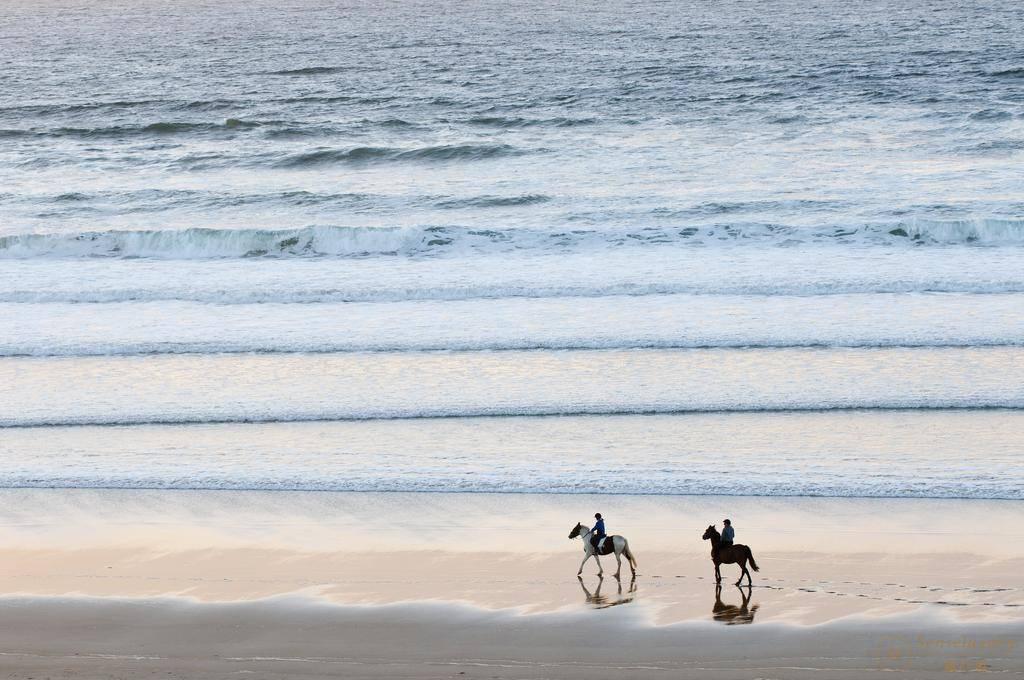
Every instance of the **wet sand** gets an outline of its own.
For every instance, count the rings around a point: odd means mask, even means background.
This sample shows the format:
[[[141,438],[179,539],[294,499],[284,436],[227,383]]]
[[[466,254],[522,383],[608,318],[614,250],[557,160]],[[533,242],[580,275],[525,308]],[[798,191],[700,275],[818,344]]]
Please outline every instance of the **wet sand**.
[[[13,490],[0,492],[0,665],[13,678],[61,673],[84,677],[225,677],[247,672],[266,677],[665,677],[822,677],[902,671],[912,676],[981,669],[1024,672],[1024,504],[1012,502],[823,499],[238,492]],[[597,506],[607,515],[611,531],[627,536],[640,564],[636,580],[611,578],[615,560],[605,558],[606,578],[598,580],[593,560],[577,580],[581,544],[567,539],[568,530]],[[724,565],[725,584],[716,591],[703,528],[727,515],[736,521],[739,542],[750,545],[761,568],[751,589],[734,587],[738,568]]]
[[[622,607],[599,612],[580,611],[525,615],[455,604],[428,603],[357,607],[284,599],[254,603],[209,604],[175,601],[58,600],[54,601],[7,600],[0,611],[5,677],[19,678],[62,673],[84,678],[149,677],[225,678],[229,677],[462,678],[583,678],[587,677],[786,678],[888,677],[898,670],[910,677],[928,677],[953,670],[1021,670],[1020,626],[978,623],[968,629],[944,619],[904,616],[882,619],[854,619],[811,627],[772,624],[725,627],[710,621],[652,627],[639,610]]]

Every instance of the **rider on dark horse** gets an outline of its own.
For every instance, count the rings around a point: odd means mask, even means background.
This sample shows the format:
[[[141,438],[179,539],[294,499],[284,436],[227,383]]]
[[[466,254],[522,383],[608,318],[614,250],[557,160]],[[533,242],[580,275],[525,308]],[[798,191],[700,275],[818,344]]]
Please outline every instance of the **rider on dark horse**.
[[[596,550],[598,547],[600,542],[606,535],[604,521],[600,512],[595,514],[596,523],[592,530],[591,537],[591,544]]]
[[[711,557],[715,567],[715,574],[716,582],[721,583],[720,564],[738,564],[741,569],[740,580],[735,583],[740,586],[744,575],[748,580],[748,585],[752,584],[752,579],[746,566],[748,562],[752,571],[760,571],[749,547],[745,545],[733,543],[734,533],[729,520],[725,520],[725,527],[723,533],[719,534],[714,525],[709,525],[701,538],[711,541]],[[725,535],[729,537],[728,546],[723,539]]]

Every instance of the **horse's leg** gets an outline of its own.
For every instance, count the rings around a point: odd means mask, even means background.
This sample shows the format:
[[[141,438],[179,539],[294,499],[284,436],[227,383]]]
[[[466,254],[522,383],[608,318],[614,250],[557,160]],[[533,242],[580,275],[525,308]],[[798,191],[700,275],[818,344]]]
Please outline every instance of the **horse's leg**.
[[[742,558],[737,562],[741,569],[741,574],[738,581],[736,583],[737,586],[741,585],[744,575],[746,575],[749,582],[750,578],[750,575],[747,569],[746,564],[746,559]]]
[[[594,552],[594,557],[597,563],[599,570],[598,574],[599,576],[603,576],[603,568],[600,562],[599,556],[595,553]]]
[[[715,568],[715,573],[716,583],[721,583],[720,563],[716,561],[714,564]]]
[[[586,552],[585,556],[581,564],[578,572],[578,576],[583,573],[582,572],[583,568],[588,559],[592,556],[590,552]]]
[[[621,556],[620,552],[615,551],[614,554],[617,561],[617,570],[615,574],[615,578],[618,579],[620,578],[621,566]]]

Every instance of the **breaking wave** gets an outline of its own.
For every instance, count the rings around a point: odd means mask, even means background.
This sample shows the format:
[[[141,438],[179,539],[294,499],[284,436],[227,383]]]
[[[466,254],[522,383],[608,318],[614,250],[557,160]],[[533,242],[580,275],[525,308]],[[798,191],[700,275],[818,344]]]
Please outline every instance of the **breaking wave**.
[[[1024,219],[938,220],[929,220],[917,219],[904,226],[896,227],[888,232],[892,235],[923,242],[953,244],[969,243],[990,244],[1024,244]]]
[[[91,232],[70,235],[30,234],[0,237],[0,256],[27,258],[41,256],[72,257],[146,257],[174,259],[235,258],[240,257],[359,256],[389,254],[412,254],[434,246],[430,230],[390,228],[309,227],[293,230],[199,229]]]
[[[544,127],[572,127],[596,125],[600,120],[593,118],[573,118],[567,117],[535,118],[500,116],[477,116],[470,118],[465,122],[471,125],[483,127],[503,128]]]
[[[321,75],[337,73],[356,70],[367,70],[363,65],[358,66],[317,66],[300,68],[288,69],[266,72],[265,75],[293,76],[314,75]]]
[[[269,124],[279,124],[279,122],[248,121],[229,117],[221,123],[164,121],[146,124],[83,128],[75,127],[62,127],[50,129],[8,129],[0,130],[0,138],[36,137],[77,138],[85,140],[96,139],[122,139],[140,136],[194,135],[209,132],[241,130],[260,127]]]
[[[703,476],[682,480],[672,475],[644,477],[595,473],[587,476],[548,474],[530,478],[524,469],[522,476],[449,475],[415,469],[403,474],[378,475],[371,478],[346,475],[322,476],[302,472],[285,475],[234,474],[219,476],[208,472],[191,476],[151,474],[136,476],[110,471],[105,474],[50,475],[9,473],[0,476],[0,489],[91,489],[279,491],[480,494],[612,494],[654,496],[697,496],[951,499],[1024,500],[1024,493],[1019,486],[995,480],[980,484],[975,480],[926,480],[879,478],[814,479],[769,481],[729,478],[725,482]]]
[[[549,196],[538,194],[526,194],[517,196],[499,196],[487,195],[461,199],[447,199],[434,203],[435,207],[446,209],[456,209],[502,207],[510,207],[545,203],[553,200]]]
[[[316,226],[284,230],[236,229],[120,230],[64,234],[31,233],[0,236],[0,258],[71,257],[139,257],[173,259],[239,258],[244,257],[343,257],[436,255],[461,251],[506,252],[520,250],[556,250],[645,245],[709,245],[751,242],[789,246],[805,243],[843,243],[937,245],[1024,245],[1024,220],[1004,219],[932,221],[916,220],[895,225],[813,229],[771,225],[722,225],[699,227],[653,227],[613,230],[476,229],[464,227],[358,227]],[[443,207],[511,206],[546,202],[547,196],[526,195],[510,197],[487,196],[446,202]],[[308,156],[302,163],[321,162]],[[379,151],[367,151],[372,157]]]
[[[281,168],[300,168],[345,163],[397,162],[405,161],[436,162],[459,160],[468,161],[522,155],[529,151],[502,144],[462,144],[460,145],[441,145],[410,149],[383,147],[356,147],[348,149],[323,149],[295,154],[278,161],[275,165]]]
[[[1024,67],[1020,67],[1016,68],[1013,68],[989,72],[986,75],[997,78],[1020,79],[1024,79]]]
[[[1024,337],[931,339],[910,338],[819,340],[796,341],[774,340],[697,339],[692,341],[668,339],[633,339],[629,338],[599,339],[582,337],[577,339],[478,340],[455,340],[411,342],[362,342],[290,340],[268,341],[259,339],[251,341],[166,342],[146,341],[133,342],[89,343],[58,347],[0,343],[0,357],[55,357],[180,355],[195,354],[325,354],[348,353],[453,352],[562,351],[712,349],[915,349],[994,347],[1024,347]]]
[[[1024,411],[1024,400],[1013,398],[989,401],[966,397],[940,400],[852,400],[847,403],[804,403],[790,402],[760,405],[731,404],[694,406],[669,404],[638,405],[625,407],[621,405],[536,406],[445,408],[379,409],[270,413],[225,413],[207,416],[190,413],[95,415],[13,418],[0,416],[0,430],[50,427],[184,425],[383,421],[474,418],[505,418],[595,416],[639,416],[732,413],[776,413],[870,411]]]
[[[1019,278],[984,281],[936,278],[889,280],[823,280],[817,283],[778,281],[691,283],[638,283],[624,282],[601,285],[489,284],[402,286],[378,286],[335,288],[313,288],[293,287],[285,290],[249,288],[206,288],[194,286],[172,285],[157,288],[140,285],[136,287],[101,287],[77,290],[12,288],[0,291],[0,303],[93,303],[154,302],[178,300],[213,304],[320,303],[428,301],[452,301],[518,298],[600,298],[614,296],[648,296],[681,294],[718,295],[790,296],[887,293],[960,293],[985,294],[1024,293],[1024,280]]]

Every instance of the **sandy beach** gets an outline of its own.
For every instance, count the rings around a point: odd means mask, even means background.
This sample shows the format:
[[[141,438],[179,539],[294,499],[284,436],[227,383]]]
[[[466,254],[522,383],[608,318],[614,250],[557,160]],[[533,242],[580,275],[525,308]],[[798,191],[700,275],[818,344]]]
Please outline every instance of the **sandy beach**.
[[[842,499],[605,497],[539,495],[7,490],[2,493],[0,648],[5,677],[24,678],[60,673],[83,677],[280,677],[546,678],[603,677],[851,677],[900,671],[914,678],[956,670],[1024,671],[1023,509],[1013,502]],[[599,580],[593,560],[577,580],[581,545],[566,538],[568,531],[598,501],[615,520],[613,531],[627,535],[639,561],[637,579],[613,578],[614,560],[603,559],[606,577]],[[725,565],[723,587],[717,592],[701,529],[724,513],[752,518],[739,526],[741,541],[752,546],[761,568],[750,591],[731,585],[739,570]]]

